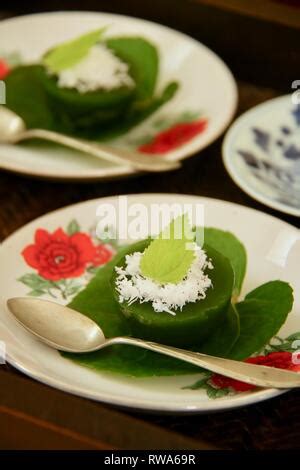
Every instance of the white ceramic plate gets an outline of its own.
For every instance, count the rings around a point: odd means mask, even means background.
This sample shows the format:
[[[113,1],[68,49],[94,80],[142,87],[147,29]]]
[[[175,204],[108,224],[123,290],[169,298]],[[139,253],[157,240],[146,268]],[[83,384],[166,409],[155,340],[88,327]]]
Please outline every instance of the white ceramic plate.
[[[6,343],[8,361],[24,373],[42,382],[71,393],[119,406],[158,412],[187,413],[201,413],[238,407],[264,400],[275,396],[282,392],[274,390],[262,390],[249,393],[243,393],[212,400],[201,390],[185,390],[181,387],[192,384],[198,379],[198,375],[137,379],[105,373],[98,373],[80,366],[60,356],[58,352],[37,341],[18,324],[9,314],[6,307],[6,300],[10,297],[28,295],[30,289],[27,281],[27,285],[17,280],[26,275],[33,275],[37,272],[27,265],[21,253],[25,247],[33,243],[36,230],[42,228],[52,233],[59,227],[66,228],[71,220],[76,219],[81,231],[88,232],[95,222],[98,204],[111,203],[117,208],[118,201],[117,197],[89,201],[67,207],[44,216],[23,227],[3,243],[0,249],[0,339]],[[242,295],[268,280],[280,279],[290,282],[294,289],[295,299],[294,309],[279,334],[283,338],[300,330],[300,306],[299,243],[293,247],[284,269],[267,258],[273,243],[276,249],[272,251],[274,258],[280,260],[281,256],[285,256],[287,247],[297,234],[296,229],[288,224],[270,216],[245,207],[221,201],[193,196],[153,194],[141,194],[128,196],[128,204],[143,203],[148,209],[152,203],[205,204],[205,225],[232,231],[245,243],[248,253],[248,268]],[[55,287],[51,293],[57,296],[57,301],[66,302],[71,299],[61,300],[60,293]],[[86,282],[85,274],[78,282]],[[41,294],[46,300],[52,297]]]
[[[231,120],[236,107],[237,97],[236,85],[231,73],[222,60],[202,44],[183,34],[163,26],[139,19],[110,14],[85,12],[60,12],[30,15],[6,20],[0,23],[0,57],[17,52],[21,55],[22,61],[28,62],[37,61],[45,51],[58,43],[104,25],[109,25],[107,36],[124,35],[141,35],[154,43],[158,48],[160,55],[160,75],[157,89],[161,89],[170,80],[180,81],[180,89],[174,98],[148,119],[125,135],[111,142],[112,145],[129,148],[138,147],[137,143],[150,135],[154,138],[160,132],[159,127],[172,127],[172,123],[192,115],[207,118],[207,128],[185,144],[169,152],[167,157],[171,160],[181,160],[203,149],[220,135]],[[130,167],[112,164],[62,147],[43,149],[31,147],[0,145],[0,168],[38,177],[68,180],[94,180],[124,176],[134,173]]]
[[[292,215],[300,216],[300,106],[294,103],[291,95],[286,95],[265,102],[246,112],[233,123],[226,135],[223,146],[223,156],[225,167],[237,185],[255,199],[273,208]]]

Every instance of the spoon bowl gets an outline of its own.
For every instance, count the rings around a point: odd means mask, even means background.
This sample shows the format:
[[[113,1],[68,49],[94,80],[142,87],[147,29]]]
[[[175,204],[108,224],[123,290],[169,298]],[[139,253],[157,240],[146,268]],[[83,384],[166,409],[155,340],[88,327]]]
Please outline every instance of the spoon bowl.
[[[49,301],[19,297],[15,298],[9,299],[7,303],[9,309],[18,321],[23,326],[31,333],[50,346],[61,351],[74,352],[85,352],[97,349],[105,342],[105,337],[99,326],[92,320],[78,312],[65,306]]]
[[[7,143],[14,142],[17,136],[26,131],[26,127],[25,123],[22,118],[12,111],[4,106],[0,106],[0,142]]]

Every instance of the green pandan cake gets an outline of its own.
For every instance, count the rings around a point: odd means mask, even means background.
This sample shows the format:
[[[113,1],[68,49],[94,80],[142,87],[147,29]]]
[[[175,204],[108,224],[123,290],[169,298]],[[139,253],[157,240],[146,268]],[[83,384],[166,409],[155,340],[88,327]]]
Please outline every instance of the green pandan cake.
[[[103,123],[107,123],[121,117],[130,103],[134,100],[137,90],[137,84],[130,69],[134,69],[129,56],[129,62],[123,61],[118,55],[118,49],[114,48],[115,40],[108,43],[101,41],[103,30],[95,30],[74,40],[60,45],[46,53],[43,59],[39,74],[41,82],[49,98],[49,104],[60,119],[71,126],[81,128],[91,127]],[[140,42],[145,43],[154,56],[155,72],[157,69],[158,58],[155,48],[140,38]]]
[[[157,284],[140,274],[133,276],[127,273],[133,272],[135,261],[138,252],[142,255],[138,257],[137,263],[142,259],[144,251],[149,245],[150,241],[143,241],[131,246],[126,253],[118,263],[111,279],[111,285],[122,312],[127,319],[134,335],[141,338],[176,346],[188,346],[199,345],[215,331],[226,319],[226,314],[232,295],[234,280],[234,274],[229,260],[212,248],[206,245],[199,253],[198,258],[194,260],[189,272],[181,282],[175,283]],[[133,301],[137,285],[141,289],[142,297]],[[193,298],[193,301],[185,303],[181,308],[180,304],[175,308],[176,303],[185,302],[185,298]],[[197,283],[194,278],[203,272],[202,279]],[[202,286],[202,292],[197,296],[196,290],[198,285]],[[198,269],[198,273],[189,276],[190,271]],[[146,300],[152,293],[154,301]],[[162,298],[170,303],[163,303]],[[203,257],[199,263],[199,256]],[[127,292],[127,299],[123,296]],[[166,295],[160,295],[160,291]]]
[[[159,59],[157,49],[148,41],[140,37],[130,37],[102,39],[103,30],[96,30],[61,45],[45,54],[40,71],[40,80],[48,96],[49,105],[64,125],[82,130],[108,124],[127,117],[137,104],[151,101],[155,90],[159,67]]]
[[[23,118],[28,128],[33,127],[49,129],[95,140],[108,139],[126,132],[149,116],[175,95],[179,85],[176,80],[159,87],[161,91],[157,94],[157,85],[160,68],[160,58],[158,48],[145,38],[138,36],[111,37],[107,33],[110,28],[102,28],[88,33],[58,45],[44,53],[37,63],[17,66],[6,78],[7,91],[7,106]]]
[[[74,88],[62,88],[58,86],[58,81],[57,77],[49,75],[44,67],[38,68],[39,79],[48,97],[48,104],[53,114],[61,123],[63,127],[81,131],[88,129],[92,132],[94,128],[103,124],[107,125],[123,117],[126,110],[134,98],[134,90],[127,87],[121,87],[116,90],[110,91],[97,90],[84,93],[80,93]]]
[[[120,249],[113,260],[98,270],[85,289],[74,298],[70,306],[91,318],[100,326],[107,338],[119,336],[132,336],[146,338],[153,341],[183,346],[188,349],[218,356],[242,360],[262,350],[277,333],[285,321],[293,306],[293,290],[287,283],[280,281],[271,281],[249,292],[243,300],[239,300],[246,269],[247,259],[245,247],[232,233],[213,228],[204,228],[204,250],[196,250],[193,239],[184,236],[178,239],[172,237],[164,238],[165,230],[157,238],[144,240]],[[198,368],[175,359],[129,345],[116,345],[104,350],[83,354],[61,353],[66,357],[95,370],[118,373],[136,377],[161,376],[198,373]],[[168,229],[176,224],[173,220]]]

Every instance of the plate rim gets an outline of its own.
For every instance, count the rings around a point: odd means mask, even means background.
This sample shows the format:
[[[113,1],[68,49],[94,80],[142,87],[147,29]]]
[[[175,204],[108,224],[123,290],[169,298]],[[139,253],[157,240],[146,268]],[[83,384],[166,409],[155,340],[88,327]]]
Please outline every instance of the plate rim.
[[[291,94],[285,94],[265,101],[249,109],[239,116],[229,127],[224,137],[222,144],[222,157],[225,168],[231,178],[238,187],[252,198],[268,207],[293,216],[300,217],[300,209],[294,209],[282,203],[274,201],[257,191],[248,183],[240,175],[233,161],[232,154],[232,145],[237,134],[244,124],[244,122],[247,122],[248,118],[260,113],[264,109],[271,108],[275,102],[285,101],[286,99],[291,97]]]
[[[231,109],[227,110],[227,117],[221,124],[212,134],[209,139],[205,139],[201,144],[195,145],[187,150],[184,155],[178,156],[167,155],[164,159],[174,161],[182,161],[193,156],[207,147],[217,140],[223,134],[230,124],[236,112],[238,103],[238,88],[234,76],[226,62],[213,50],[198,40],[187,34],[160,23],[133,16],[97,11],[82,10],[84,11],[75,10],[73,11],[61,10],[59,11],[41,12],[16,16],[2,20],[0,24],[0,29],[2,24],[16,23],[25,18],[32,18],[50,16],[61,16],[66,15],[71,16],[75,16],[79,14],[98,15],[137,21],[143,23],[147,23],[150,27],[154,27],[174,33],[183,39],[188,40],[196,46],[199,46],[217,62],[223,69],[224,76],[226,75],[227,84],[230,85],[232,97]],[[125,177],[131,175],[137,175],[142,173],[133,169],[128,165],[122,165],[96,169],[86,170],[80,170],[62,175],[50,171],[45,172],[36,171],[34,169],[25,169],[17,165],[2,164],[0,154],[0,169],[40,179],[46,179],[61,181],[95,181],[119,178]]]
[[[7,357],[7,362],[26,375],[44,384],[75,395],[87,398],[110,405],[132,410],[168,414],[168,413],[185,414],[204,414],[210,412],[216,412],[229,410],[257,403],[280,395],[289,390],[266,389],[234,396],[230,399],[222,400],[222,399],[207,401],[204,406],[199,403],[199,405],[190,405],[186,404],[182,406],[156,405],[156,402],[142,400],[137,403],[135,399],[133,404],[131,399],[120,397],[112,400],[107,396],[99,398],[95,392],[90,392],[83,387],[71,386],[36,370],[32,371],[21,360],[14,359],[8,350]],[[138,197],[145,198],[173,198],[178,200],[178,197],[189,198],[194,200],[199,199],[204,203],[222,204],[231,207],[247,212],[257,213],[271,220],[278,221],[289,229],[298,230],[295,226],[274,216],[250,207],[228,201],[215,198],[211,198],[188,194],[166,193],[135,193],[125,195],[130,198]],[[21,231],[28,229],[33,225],[44,219],[71,208],[77,208],[109,199],[116,199],[118,195],[90,199],[86,201],[82,201],[62,207],[44,214],[32,220],[16,230],[3,241],[0,247],[0,258],[5,249],[7,243],[13,242],[15,237],[18,237]]]

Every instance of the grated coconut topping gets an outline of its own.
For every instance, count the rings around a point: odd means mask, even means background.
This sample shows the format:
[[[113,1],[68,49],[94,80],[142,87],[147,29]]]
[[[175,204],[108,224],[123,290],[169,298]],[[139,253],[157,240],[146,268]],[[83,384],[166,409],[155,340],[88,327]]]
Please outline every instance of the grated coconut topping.
[[[143,253],[137,252],[130,255],[126,255],[124,267],[116,267],[115,269],[117,274],[116,285],[120,303],[126,302],[130,305],[135,302],[152,302],[152,306],[155,312],[166,312],[172,315],[176,315],[177,308],[181,310],[186,304],[195,302],[205,298],[207,289],[211,287],[212,283],[209,277],[204,271],[207,269],[213,269],[213,265],[207,257],[205,251],[198,248],[195,252],[195,258],[185,278],[180,282],[176,284],[159,284],[143,276],[140,269],[140,264]]]
[[[135,86],[135,83],[129,74],[129,66],[118,58],[109,48],[102,44],[97,44],[91,48],[86,57],[72,67],[62,70],[58,75],[58,86],[65,88],[76,88],[80,93],[84,93],[94,91],[100,89],[108,91],[124,86],[129,87]]]

